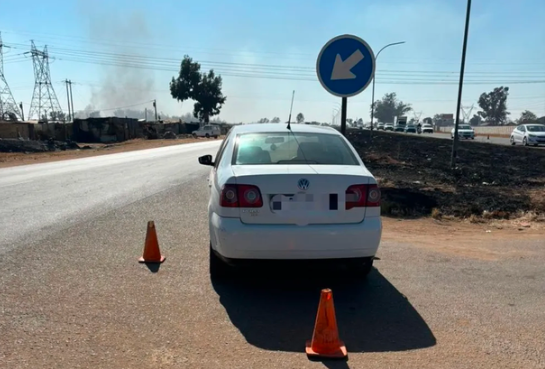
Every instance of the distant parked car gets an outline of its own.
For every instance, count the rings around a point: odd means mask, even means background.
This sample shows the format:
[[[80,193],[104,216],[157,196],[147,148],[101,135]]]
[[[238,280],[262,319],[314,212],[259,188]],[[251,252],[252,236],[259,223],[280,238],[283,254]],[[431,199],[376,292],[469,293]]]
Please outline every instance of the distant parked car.
[[[220,127],[212,125],[207,125],[202,127],[197,130],[192,132],[193,137],[204,137],[208,138],[212,137],[216,138],[220,136],[221,135],[221,131]]]
[[[379,130],[384,130],[385,124],[381,122],[380,122],[376,124],[376,129]]]
[[[512,132],[510,137],[510,141],[513,146],[517,143],[521,143],[525,146],[530,145],[537,146],[541,144],[545,145],[545,125],[541,124],[523,124],[516,127]]]
[[[394,127],[394,132],[404,132],[405,130],[405,125],[403,125],[395,124]]]
[[[386,123],[384,126],[384,130],[387,131],[394,131],[394,124],[392,123]]]
[[[422,133],[434,133],[434,130],[432,125],[430,124],[423,124],[422,127]]]
[[[475,137],[475,133],[473,128],[469,125],[460,125],[458,128],[458,135],[460,139],[464,138],[465,139],[472,139],[472,141]],[[455,128],[452,128],[451,133],[451,138],[454,139]]]
[[[406,126],[405,127],[404,132],[407,133],[417,133],[417,127],[414,125],[410,124]]]

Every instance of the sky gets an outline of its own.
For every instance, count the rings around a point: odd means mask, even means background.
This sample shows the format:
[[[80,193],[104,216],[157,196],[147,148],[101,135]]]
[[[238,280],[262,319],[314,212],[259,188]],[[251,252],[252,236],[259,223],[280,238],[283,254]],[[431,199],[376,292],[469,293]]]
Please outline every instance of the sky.
[[[158,0],[74,1],[1,0],[0,29],[4,45],[4,74],[17,102],[23,102],[26,116],[32,99],[34,76],[32,60],[28,53],[32,39],[38,49],[49,48],[51,79],[61,107],[67,112],[66,85],[61,81],[71,79],[75,111],[81,110],[90,105],[106,117],[117,108],[152,109],[151,101],[157,99],[158,110],[170,115],[179,115],[193,111],[193,101],[178,102],[170,96],[169,81],[178,74],[181,59],[187,54],[201,64],[203,72],[212,69],[223,77],[223,92],[227,99],[219,118],[231,123],[250,122],[277,116],[287,122],[293,90],[294,94],[293,117],[301,111],[307,121],[331,122],[337,118],[341,99],[328,93],[319,83],[316,73],[316,60],[322,46],[333,37],[344,34],[353,34],[365,40],[376,54],[386,44],[404,41],[406,43],[384,49],[376,60],[376,100],[386,93],[396,92],[399,99],[412,105],[414,113],[422,118],[439,114],[455,114],[467,1],[463,0],[308,0],[291,1]],[[542,0],[473,0],[471,14],[462,105],[477,112],[479,95],[500,86],[510,86],[508,108],[512,119],[518,118],[523,110],[531,110],[539,116],[545,115],[545,4]],[[348,99],[348,118],[368,120],[372,97],[370,85],[364,92]]]

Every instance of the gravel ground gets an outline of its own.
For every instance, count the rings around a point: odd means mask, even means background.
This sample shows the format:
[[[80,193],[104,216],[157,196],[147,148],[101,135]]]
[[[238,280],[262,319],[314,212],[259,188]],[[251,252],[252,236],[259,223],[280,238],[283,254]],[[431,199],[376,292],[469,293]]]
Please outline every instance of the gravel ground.
[[[374,270],[366,283],[355,283],[337,278],[279,271],[274,274],[251,274],[220,284],[211,284],[207,272],[208,242],[206,216],[207,188],[205,170],[197,178],[65,228],[45,237],[36,237],[8,248],[10,252],[0,255],[0,368],[33,368],[316,368],[545,368],[545,289],[544,252],[545,238],[527,237],[517,241],[502,239],[501,233],[509,230],[498,230],[494,241],[483,242],[479,248],[495,251],[496,259],[482,258],[466,253],[447,252],[449,243],[456,244],[455,232],[448,237],[434,238],[425,223],[408,223],[412,229],[419,227],[431,236],[425,248],[411,238],[384,241]],[[310,362],[304,354],[304,342],[311,337],[320,288],[332,287],[340,332],[349,350],[349,362]],[[155,220],[162,252],[168,258],[157,270],[139,264],[148,219]],[[438,248],[429,247],[435,241]]]

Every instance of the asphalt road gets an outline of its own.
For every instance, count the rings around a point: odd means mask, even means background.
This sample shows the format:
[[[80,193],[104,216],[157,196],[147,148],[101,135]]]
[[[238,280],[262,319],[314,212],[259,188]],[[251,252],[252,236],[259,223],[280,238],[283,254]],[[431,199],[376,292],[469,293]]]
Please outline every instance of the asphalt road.
[[[474,140],[464,140],[462,141],[475,142],[480,142],[501,145],[506,145],[511,146],[509,138],[495,137],[480,136],[476,136]],[[449,133],[435,132],[432,134],[422,134],[423,137],[432,137],[440,139],[445,139],[452,140]],[[545,149],[544,145],[536,147],[532,146],[527,146],[527,148],[536,149]],[[395,134],[406,134],[404,133],[400,133],[396,132]],[[412,132],[411,135],[415,135]]]
[[[208,279],[207,168],[197,165],[197,156],[216,153],[218,143],[195,144],[0,170],[0,247],[0,368],[23,368],[265,368],[545,368],[545,310],[545,282],[543,241],[498,242],[493,248],[494,259],[478,247],[470,255],[446,253],[411,243],[382,242],[376,267],[366,282],[356,283],[324,275],[291,273],[285,270],[248,275],[218,285]],[[311,337],[320,288],[332,287],[340,333],[349,351],[349,362],[310,362],[304,354],[304,342]],[[168,259],[158,268],[149,268],[136,262],[142,252],[147,220],[156,222],[161,250]]]
[[[510,146],[511,144],[509,138],[495,137],[480,136],[476,136],[474,140],[464,140],[464,141],[476,142],[480,142],[501,145],[506,145]],[[423,134],[423,136],[431,136],[436,138],[452,140],[449,133],[442,133],[436,132],[432,134]],[[534,149],[545,149],[545,146],[533,147],[535,146],[527,146],[527,148]]]
[[[203,173],[203,167],[197,163],[197,157],[211,152],[215,155],[221,142],[217,142],[188,144],[101,156],[0,169],[0,254],[15,241],[32,237],[43,236],[134,202],[190,180]]]

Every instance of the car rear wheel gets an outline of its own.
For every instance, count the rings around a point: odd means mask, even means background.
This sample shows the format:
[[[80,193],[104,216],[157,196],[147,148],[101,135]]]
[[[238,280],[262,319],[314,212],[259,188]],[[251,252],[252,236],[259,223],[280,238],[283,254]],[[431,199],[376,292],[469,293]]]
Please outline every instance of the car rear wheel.
[[[209,257],[209,272],[211,279],[216,280],[220,280],[228,277],[231,271],[229,266],[219,258],[213,250],[210,244]]]
[[[369,258],[359,259],[349,264],[349,274],[354,277],[363,279],[367,277],[372,270],[373,266],[374,256]]]
[[[204,136],[207,138],[210,138],[210,135],[208,133]]]
[[[516,144],[513,135],[512,137],[511,135],[510,140],[511,145],[515,145]]]

